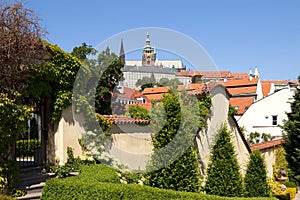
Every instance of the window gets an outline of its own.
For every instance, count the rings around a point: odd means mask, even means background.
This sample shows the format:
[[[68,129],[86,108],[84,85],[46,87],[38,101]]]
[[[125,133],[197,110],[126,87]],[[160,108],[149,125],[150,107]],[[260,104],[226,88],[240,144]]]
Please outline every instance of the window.
[[[277,115],[273,115],[272,118],[272,125],[277,125]]]

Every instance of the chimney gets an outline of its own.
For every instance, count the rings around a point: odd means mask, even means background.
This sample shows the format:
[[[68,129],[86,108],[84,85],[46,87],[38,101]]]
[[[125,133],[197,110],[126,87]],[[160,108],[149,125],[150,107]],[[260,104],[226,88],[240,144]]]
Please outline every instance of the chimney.
[[[251,83],[253,79],[253,78],[252,74],[250,77],[249,75],[249,79]]]

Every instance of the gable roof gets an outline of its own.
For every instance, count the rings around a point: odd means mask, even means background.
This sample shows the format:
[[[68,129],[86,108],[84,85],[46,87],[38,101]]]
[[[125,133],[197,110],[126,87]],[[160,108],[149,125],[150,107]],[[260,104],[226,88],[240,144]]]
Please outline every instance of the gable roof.
[[[262,80],[262,89],[263,97],[269,96],[268,95],[270,92],[272,83],[268,82],[263,82]]]
[[[282,138],[280,139],[274,140],[261,143],[255,144],[250,147],[251,149],[251,151],[260,150],[262,150],[270,148],[275,147],[284,143],[286,141]]]
[[[237,108],[237,114],[240,115],[244,114],[246,111],[254,101],[254,97],[236,97],[234,98],[230,98],[229,102],[231,106],[235,107],[236,108],[237,106],[238,110]]]

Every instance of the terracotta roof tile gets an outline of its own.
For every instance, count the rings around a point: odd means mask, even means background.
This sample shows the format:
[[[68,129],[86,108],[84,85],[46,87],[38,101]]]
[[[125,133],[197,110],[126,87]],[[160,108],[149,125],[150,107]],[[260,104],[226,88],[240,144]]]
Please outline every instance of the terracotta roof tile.
[[[243,79],[230,79],[226,81],[228,82],[223,83],[226,88],[231,87],[237,87],[248,86],[257,85],[259,79],[257,78],[253,78],[251,82],[249,78],[245,78]]]
[[[282,138],[280,139],[270,141],[257,144],[255,144],[250,147],[251,149],[251,151],[260,150],[261,150],[269,148],[275,147],[284,143],[286,141]]]
[[[256,93],[257,87],[255,86],[249,86],[244,87],[241,87],[227,88],[228,92],[232,95],[245,94],[249,94]]]
[[[244,79],[249,78],[249,75],[246,73],[231,73],[232,77],[229,78],[234,79]]]
[[[136,104],[142,108],[144,108],[148,110],[149,112],[152,108],[152,103],[151,102],[147,102],[147,103],[140,104]]]
[[[187,71],[183,70],[179,72],[176,72],[176,74],[183,76],[187,76],[191,77],[196,76],[202,76],[202,73],[199,71]]]
[[[166,94],[164,93],[160,93],[156,94],[148,94],[144,95],[151,101],[152,100],[159,100],[163,98],[163,94]]]
[[[169,91],[169,87],[155,87],[151,88],[146,88],[143,90],[143,94],[145,95],[148,94],[163,93],[168,93]]]
[[[102,115],[113,124],[149,124],[150,122],[150,120],[141,119],[133,118],[129,117],[131,116],[119,115]]]
[[[143,95],[140,91],[136,90],[126,87],[124,87],[124,92],[122,93],[120,93],[116,91],[112,94],[116,97],[125,98],[127,99],[136,100],[136,98],[143,96]]]
[[[270,92],[271,87],[271,83],[267,82],[262,82],[262,92],[264,97],[268,96],[268,95]]]
[[[230,102],[229,100],[230,105],[234,107],[234,108],[238,108],[237,110],[237,114],[240,115],[244,114],[246,111],[254,101],[254,97],[237,97],[235,98],[230,98]]]
[[[269,83],[269,84],[273,83],[279,85],[286,85],[290,82],[286,80],[261,80],[261,83]]]

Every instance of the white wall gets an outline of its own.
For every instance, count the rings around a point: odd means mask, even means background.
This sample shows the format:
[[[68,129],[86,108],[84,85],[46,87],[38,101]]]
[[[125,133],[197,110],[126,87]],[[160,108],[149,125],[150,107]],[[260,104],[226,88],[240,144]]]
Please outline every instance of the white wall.
[[[278,137],[282,137],[282,132],[281,128],[277,125],[272,125],[272,116],[277,114],[277,121],[279,125],[283,125],[283,119],[287,119],[286,112],[291,112],[290,105],[290,89],[283,89],[278,91],[252,104],[244,114],[239,118],[238,123],[240,127],[244,126],[248,135],[250,132],[269,133],[273,136]]]

